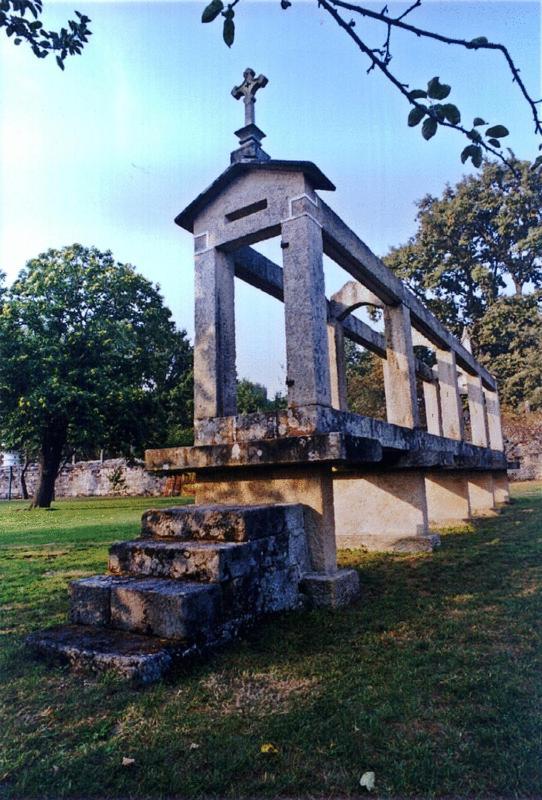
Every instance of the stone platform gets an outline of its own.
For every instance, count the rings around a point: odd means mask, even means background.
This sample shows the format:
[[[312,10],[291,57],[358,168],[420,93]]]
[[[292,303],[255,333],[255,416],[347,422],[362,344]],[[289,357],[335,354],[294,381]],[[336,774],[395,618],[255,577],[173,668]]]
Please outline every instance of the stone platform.
[[[358,593],[358,576],[354,570],[337,570],[328,575],[312,574],[307,545],[306,524],[308,509],[301,504],[276,504],[272,505],[222,506],[192,506],[148,511],[143,514],[140,537],[132,541],[116,543],[110,549],[108,574],[89,577],[71,582],[70,624],[32,634],[26,641],[35,653],[65,660],[74,667],[116,671],[120,676],[146,682],[156,680],[176,663],[226,643],[265,614],[311,606],[339,606],[350,602]]]

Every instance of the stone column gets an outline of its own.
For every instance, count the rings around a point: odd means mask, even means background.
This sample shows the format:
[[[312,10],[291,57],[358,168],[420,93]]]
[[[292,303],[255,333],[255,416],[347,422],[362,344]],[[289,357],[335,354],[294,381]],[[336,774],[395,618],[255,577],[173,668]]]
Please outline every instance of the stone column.
[[[321,226],[311,217],[305,214],[282,222],[282,238],[287,370],[288,402],[289,407],[301,405],[331,405],[331,396],[327,330],[327,310],[323,266],[323,247]]]
[[[211,249],[195,255],[195,334],[194,357],[194,419],[235,415],[236,411],[235,325],[234,308],[234,263],[232,257],[216,249]]]
[[[439,393],[439,385],[437,381],[431,382],[423,381],[423,391],[428,433],[440,436],[442,436],[442,422]]]
[[[488,447],[489,441],[487,422],[483,389],[480,376],[470,374],[466,373],[466,378],[469,410],[471,429],[472,443],[479,446]]]
[[[494,516],[496,512],[495,505],[493,477],[491,472],[475,472],[467,474],[469,493],[469,498],[472,516],[477,517]]]
[[[443,436],[458,440],[464,439],[464,428],[462,407],[457,377],[457,370],[455,353],[451,350],[439,350],[437,352],[437,365],[441,407]]]
[[[344,411],[348,411],[346,372],[345,351],[344,334],[342,324],[336,321],[330,321],[327,326],[328,334],[328,344],[330,364],[331,396],[331,404],[333,408]]]
[[[384,362],[384,378],[387,414],[387,422],[414,429],[419,423],[417,401],[415,370],[415,364],[409,311],[403,304],[396,306],[384,306],[384,315],[386,350],[386,358]]]
[[[498,393],[484,388],[484,392],[486,404],[488,429],[489,435],[489,447],[494,450],[504,451],[504,443],[502,431],[500,408]]]

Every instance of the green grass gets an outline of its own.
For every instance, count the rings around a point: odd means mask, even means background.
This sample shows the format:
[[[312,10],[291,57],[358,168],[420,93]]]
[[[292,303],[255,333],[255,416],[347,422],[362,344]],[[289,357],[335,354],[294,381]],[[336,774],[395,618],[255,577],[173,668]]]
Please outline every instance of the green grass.
[[[376,772],[376,795],[400,797],[540,797],[542,790],[541,644],[542,530],[542,483],[514,486],[516,502],[499,517],[444,535],[441,549],[431,556],[342,553],[342,562],[359,568],[363,589],[362,600],[347,610],[283,614],[263,623],[244,640],[160,684],[138,691],[109,676],[83,677],[30,660],[21,644],[25,632],[63,620],[67,610],[66,581],[75,576],[104,570],[108,543],[135,534],[140,513],[155,500],[59,502],[55,512],[26,512],[17,504],[0,504],[2,622],[0,726],[0,794],[8,798],[167,798],[356,796],[366,792],[358,787],[362,772]],[[261,753],[264,743],[272,743],[278,752]],[[135,760],[123,767],[123,758]]]

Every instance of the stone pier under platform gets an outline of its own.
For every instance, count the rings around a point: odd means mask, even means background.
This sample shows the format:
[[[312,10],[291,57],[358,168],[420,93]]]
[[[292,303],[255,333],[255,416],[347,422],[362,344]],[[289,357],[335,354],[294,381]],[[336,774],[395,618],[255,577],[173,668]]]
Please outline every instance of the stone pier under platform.
[[[425,486],[427,499],[429,523],[432,528],[447,527],[454,527],[464,525],[472,517],[467,476],[462,472],[438,471],[428,471],[425,476]]]

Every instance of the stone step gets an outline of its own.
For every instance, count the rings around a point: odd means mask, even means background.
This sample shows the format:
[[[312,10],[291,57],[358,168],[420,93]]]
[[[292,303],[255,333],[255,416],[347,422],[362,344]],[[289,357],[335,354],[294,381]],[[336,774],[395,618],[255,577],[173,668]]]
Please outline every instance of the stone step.
[[[253,549],[249,543],[191,541],[172,537],[170,540],[160,539],[140,539],[113,544],[109,552],[109,571],[115,575],[133,575],[159,577],[175,579],[180,578],[203,582],[222,582],[242,577],[254,571],[257,565]]]
[[[234,542],[242,542],[304,530],[303,506],[299,504],[274,504],[272,505],[232,506],[216,505],[175,507],[167,509],[151,509],[142,515],[141,538],[158,537],[175,537],[180,539]]]
[[[112,576],[97,576],[74,581],[70,584],[71,600],[71,621],[77,624],[107,626],[176,640],[183,639],[196,641],[208,637],[220,620],[222,612],[222,596],[220,587],[216,584],[158,578],[132,578]]]
[[[113,671],[121,677],[143,683],[149,683],[159,680],[174,664],[199,652],[195,645],[182,642],[175,642],[125,631],[82,625],[61,625],[31,634],[26,638],[26,644],[36,655],[69,663],[72,668],[88,670],[96,672]]]

